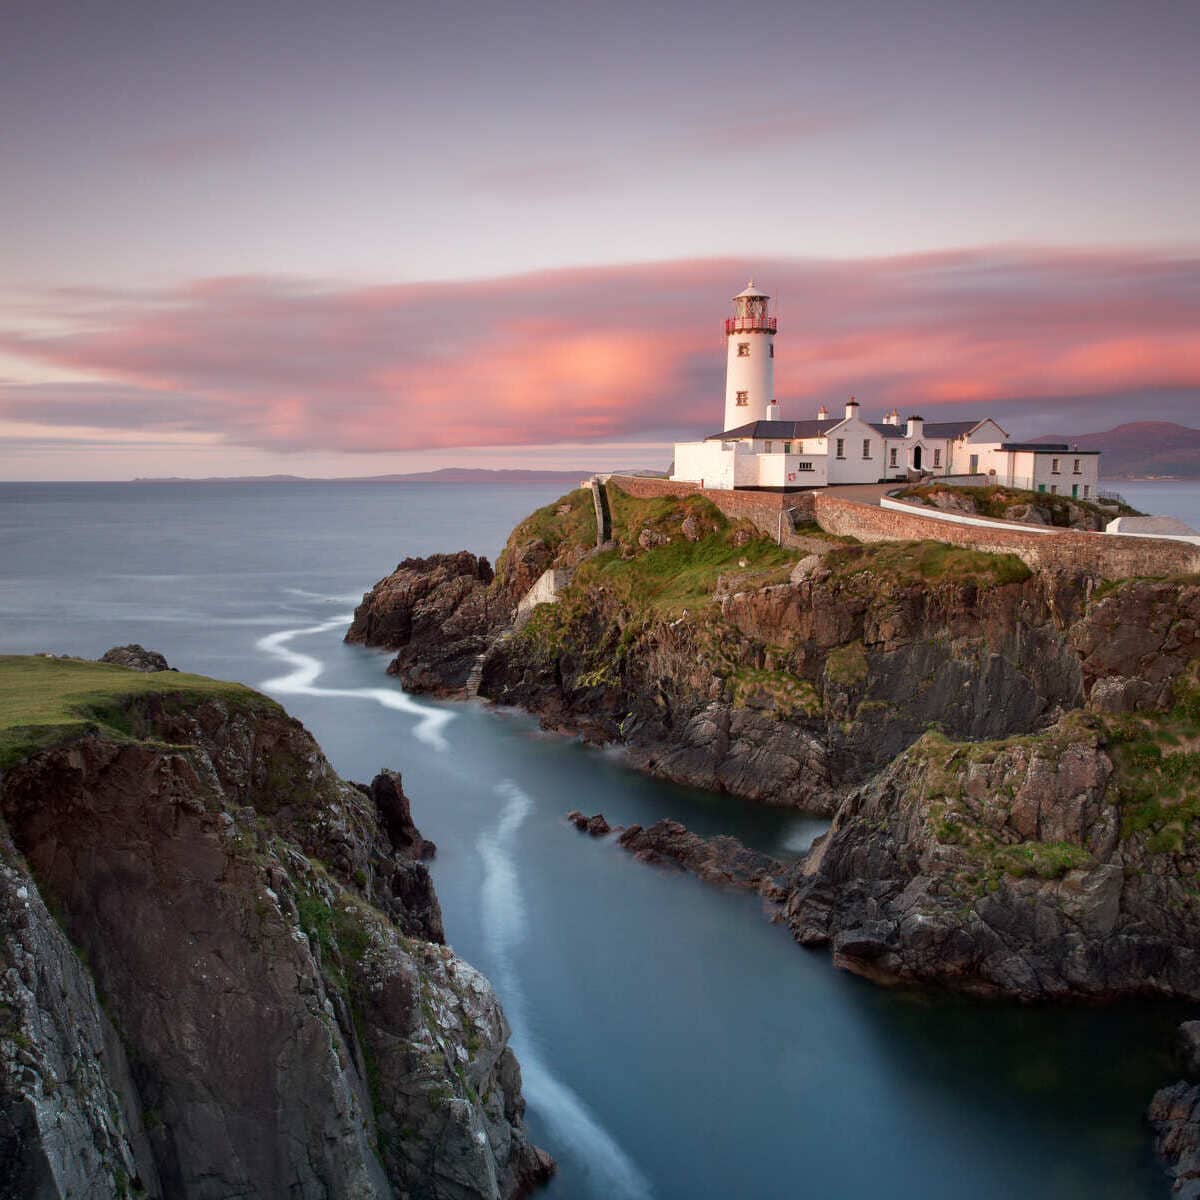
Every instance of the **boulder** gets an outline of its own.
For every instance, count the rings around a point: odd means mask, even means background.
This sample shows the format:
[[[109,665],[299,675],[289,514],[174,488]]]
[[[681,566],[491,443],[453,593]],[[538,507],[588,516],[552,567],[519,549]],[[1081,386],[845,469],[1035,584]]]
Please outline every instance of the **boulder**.
[[[171,670],[165,657],[160,653],[148,650],[138,644],[113,647],[106,651],[99,661],[146,673]]]

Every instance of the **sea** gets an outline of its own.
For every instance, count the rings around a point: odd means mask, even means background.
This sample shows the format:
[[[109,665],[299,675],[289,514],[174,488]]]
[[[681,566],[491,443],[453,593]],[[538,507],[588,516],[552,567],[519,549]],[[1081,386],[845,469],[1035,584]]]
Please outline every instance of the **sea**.
[[[56,652],[95,657],[112,645],[139,641],[184,670],[245,682],[276,697],[312,731],[343,776],[364,781],[386,766],[402,772],[416,822],[439,849],[432,868],[452,947],[487,973],[501,996],[522,1066],[531,1135],[559,1161],[552,1200],[888,1197],[892,1200],[1041,1200],[1167,1197],[1167,1179],[1153,1158],[1143,1113],[1155,1089],[1173,1078],[1168,1050],[1179,1007],[1144,1003],[1106,1007],[1025,1007],[918,990],[885,990],[834,969],[826,951],[802,949],[764,915],[759,898],[715,889],[686,875],[640,864],[610,842],[579,835],[563,818],[570,809],[604,813],[613,824],[676,818],[701,834],[727,832],[775,856],[799,856],[827,824],[817,818],[655,781],[627,769],[619,754],[546,733],[521,713],[410,697],[384,673],[387,655],[342,642],[354,604],[403,557],[462,548],[495,557],[512,525],[560,490],[550,484],[177,483],[153,484],[0,484],[0,653]],[[1200,484],[1158,482],[1112,485],[1137,507],[1200,524]]]

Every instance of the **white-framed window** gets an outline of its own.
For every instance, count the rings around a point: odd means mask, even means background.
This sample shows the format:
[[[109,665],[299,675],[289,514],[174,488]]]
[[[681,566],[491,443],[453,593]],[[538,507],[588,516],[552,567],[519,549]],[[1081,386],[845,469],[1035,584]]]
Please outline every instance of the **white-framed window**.
[[[870,439],[864,439],[862,445],[862,458],[868,460],[871,458],[871,443]]]
[[[940,449],[934,449],[933,454],[933,464],[935,468],[942,466],[941,457],[942,453]]]
[[[782,452],[786,455],[790,455],[792,452],[792,443],[784,441],[782,445]]]
[[[736,392],[736,406],[748,406],[748,390],[741,390]]]
[[[836,459],[845,459],[845,440],[839,437],[836,441]]]
[[[889,465],[895,468],[898,464],[898,449],[894,447],[890,449],[889,458]]]
[[[1056,474],[1060,474],[1060,459],[1056,457],[1051,459],[1051,473]]]
[[[737,357],[750,357],[750,343],[737,343]]]
[[[1077,458],[1073,462],[1073,474],[1081,474],[1081,460]]]
[[[979,458],[978,454],[973,454],[969,456],[969,474],[976,474],[979,470]]]
[[[1053,483],[1050,487],[1050,494],[1058,494],[1058,485]]]
[[[1090,498],[1090,485],[1084,483],[1083,488],[1083,494],[1084,498]]]
[[[796,469],[800,471],[811,471],[814,469],[812,461],[801,461],[796,464]]]
[[[768,454],[773,453],[773,443],[770,439],[764,442],[764,452]]]

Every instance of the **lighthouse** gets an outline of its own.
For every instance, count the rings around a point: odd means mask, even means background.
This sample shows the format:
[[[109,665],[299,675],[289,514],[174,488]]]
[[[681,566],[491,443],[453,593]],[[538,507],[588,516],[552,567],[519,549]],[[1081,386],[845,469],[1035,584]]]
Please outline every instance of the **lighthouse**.
[[[725,321],[727,348],[727,368],[724,429],[730,430],[758,420],[774,419],[778,416],[774,401],[773,378],[774,341],[777,319],[769,314],[769,296],[758,288],[751,279],[747,287],[733,298],[734,314]]]

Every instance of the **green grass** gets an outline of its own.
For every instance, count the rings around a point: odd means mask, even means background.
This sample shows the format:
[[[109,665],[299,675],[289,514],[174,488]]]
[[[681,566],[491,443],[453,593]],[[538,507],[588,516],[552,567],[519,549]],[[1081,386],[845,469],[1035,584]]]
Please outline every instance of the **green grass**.
[[[524,519],[512,530],[496,565],[497,578],[506,578],[507,567],[516,548],[532,540],[542,540],[555,555],[564,548],[579,547],[590,549],[596,545],[596,526],[593,496],[590,488],[579,488],[560,497],[550,504],[536,510]],[[559,509],[565,507],[567,511],[560,513]]]
[[[754,707],[765,701],[781,716],[788,717],[798,715],[813,716],[821,711],[820,697],[811,683],[785,671],[741,666],[734,669],[730,677],[732,701],[735,707]]]
[[[825,674],[830,681],[848,686],[852,686],[865,680],[869,672],[869,664],[862,641],[855,641],[834,649],[827,655],[825,663]]]
[[[824,566],[836,576],[850,580],[857,576],[874,586],[880,578],[901,583],[951,581],[987,586],[996,586],[1024,581],[1032,575],[1030,568],[1015,555],[990,553],[933,541],[910,541],[845,546],[834,549],[825,556]]]
[[[216,698],[244,709],[281,711],[274,702],[244,686],[178,672],[141,673],[113,665],[77,659],[60,659],[36,656],[0,656],[0,769],[6,769],[28,754],[95,730],[123,740],[134,735],[135,726],[133,707],[139,699],[159,695],[182,704]]]

